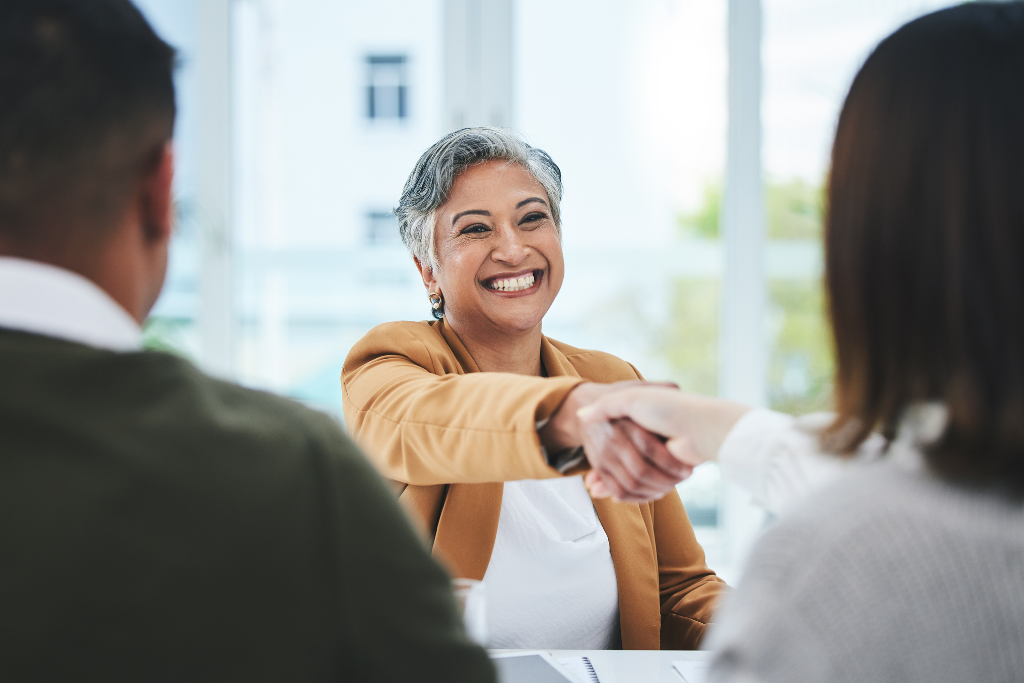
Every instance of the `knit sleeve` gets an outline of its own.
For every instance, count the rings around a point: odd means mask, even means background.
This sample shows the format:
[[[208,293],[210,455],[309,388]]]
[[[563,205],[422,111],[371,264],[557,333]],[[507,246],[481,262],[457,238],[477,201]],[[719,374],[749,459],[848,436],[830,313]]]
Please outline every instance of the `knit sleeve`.
[[[853,465],[877,459],[885,444],[880,435],[872,435],[850,458],[822,452],[819,440],[820,431],[832,423],[834,416],[828,413],[816,413],[797,418],[766,409],[754,409],[743,415],[724,440],[717,457],[724,478],[750,493],[755,503],[776,516],[814,491],[836,480]]]

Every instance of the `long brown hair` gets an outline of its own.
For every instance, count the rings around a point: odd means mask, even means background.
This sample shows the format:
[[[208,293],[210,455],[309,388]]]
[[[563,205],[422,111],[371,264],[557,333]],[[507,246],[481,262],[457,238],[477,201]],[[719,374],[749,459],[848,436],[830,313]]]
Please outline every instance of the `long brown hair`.
[[[839,118],[829,181],[826,238],[827,286],[837,362],[836,388],[837,420],[830,433],[846,450],[855,447],[876,427],[891,438],[909,404],[924,400],[944,401],[949,414],[946,432],[926,453],[932,468],[959,481],[998,483],[1024,493],[1024,2],[966,4],[927,15],[900,28],[877,47],[855,78]]]

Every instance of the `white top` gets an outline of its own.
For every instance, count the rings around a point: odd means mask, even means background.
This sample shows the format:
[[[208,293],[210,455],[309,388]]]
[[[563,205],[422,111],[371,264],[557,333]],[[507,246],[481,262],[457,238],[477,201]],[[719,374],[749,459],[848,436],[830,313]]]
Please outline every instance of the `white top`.
[[[505,482],[497,534],[491,558],[484,580],[486,595],[489,647],[515,649],[603,649],[621,646],[619,623],[617,582],[607,539],[581,475],[557,479]]]
[[[752,494],[754,502],[776,516],[819,488],[838,479],[853,467],[877,460],[885,445],[884,439],[879,434],[872,434],[851,457],[842,457],[821,453],[818,438],[819,433],[832,422],[834,415],[827,413],[815,413],[798,418],[765,409],[753,409],[740,418],[724,440],[717,457],[723,477]]]
[[[63,339],[103,349],[122,352],[138,350],[141,346],[141,331],[135,320],[106,293],[90,280],[64,269],[34,261],[0,256],[0,327]]]

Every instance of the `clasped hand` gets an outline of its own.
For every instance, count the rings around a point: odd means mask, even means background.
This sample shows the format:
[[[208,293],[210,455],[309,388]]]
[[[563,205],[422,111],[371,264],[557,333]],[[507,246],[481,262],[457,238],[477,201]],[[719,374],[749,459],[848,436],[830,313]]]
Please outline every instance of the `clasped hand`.
[[[611,497],[623,502],[644,502],[659,499],[691,474],[696,457],[678,443],[670,450],[666,445],[666,438],[640,425],[627,415],[608,416],[604,409],[600,414],[593,412],[601,399],[626,392],[632,397],[638,392],[652,391],[680,393],[674,384],[631,381],[611,384],[582,383],[573,390],[540,433],[542,442],[550,452],[582,445],[591,470],[586,477],[588,488],[595,497]]]
[[[620,501],[643,502],[659,499],[692,473],[693,467],[716,458],[723,441],[736,423],[750,407],[730,401],[683,393],[673,384],[632,381],[604,385],[584,383],[574,389],[549,423],[550,432],[540,434],[572,446],[582,445],[592,470],[585,476],[588,487],[595,497],[610,496]]]

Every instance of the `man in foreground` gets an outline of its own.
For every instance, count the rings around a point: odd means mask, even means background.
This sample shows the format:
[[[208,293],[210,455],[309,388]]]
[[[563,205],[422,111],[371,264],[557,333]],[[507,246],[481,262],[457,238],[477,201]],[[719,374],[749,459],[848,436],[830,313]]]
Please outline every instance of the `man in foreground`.
[[[329,419],[287,401],[209,378],[179,357],[140,351],[140,327],[163,286],[171,228],[172,132],[175,108],[172,75],[174,55],[128,0],[6,0],[0,7],[0,680],[494,681],[485,652],[466,641],[444,572],[430,559],[377,475]]]

